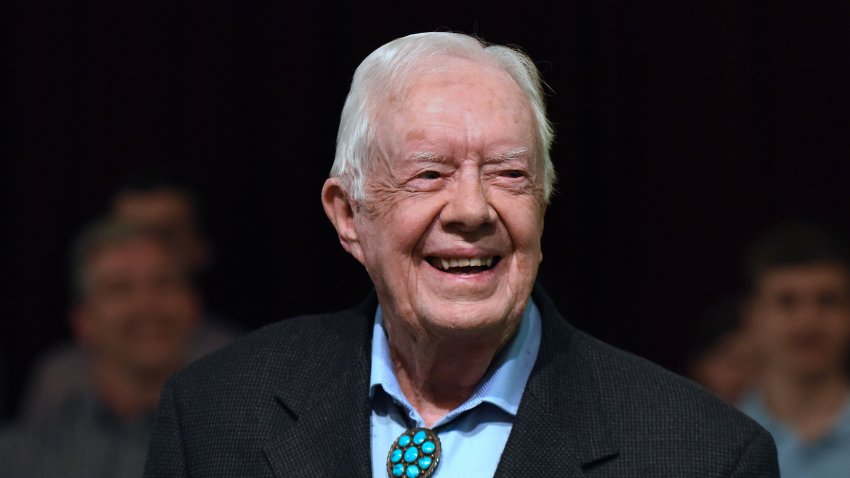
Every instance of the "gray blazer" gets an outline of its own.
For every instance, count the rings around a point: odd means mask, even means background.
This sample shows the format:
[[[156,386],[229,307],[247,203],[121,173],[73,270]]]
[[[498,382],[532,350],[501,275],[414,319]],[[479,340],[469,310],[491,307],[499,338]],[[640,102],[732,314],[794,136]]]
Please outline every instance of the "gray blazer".
[[[290,319],[262,328],[176,374],[164,389],[146,465],[145,477],[365,477],[371,475],[369,382],[371,329],[377,302],[374,294],[358,307],[344,312]],[[602,343],[568,325],[539,286],[532,295],[542,315],[542,340],[538,358],[526,387],[518,413],[497,470],[497,477],[779,477],[775,448],[770,435],[751,420],[692,383],[646,361]]]

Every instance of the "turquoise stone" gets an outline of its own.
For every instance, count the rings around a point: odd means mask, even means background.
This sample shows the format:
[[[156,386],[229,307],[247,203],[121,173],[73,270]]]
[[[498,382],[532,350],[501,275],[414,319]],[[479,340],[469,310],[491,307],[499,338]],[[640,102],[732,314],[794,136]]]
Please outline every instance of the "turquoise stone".
[[[436,448],[435,444],[431,441],[429,440],[422,444],[421,448],[423,453],[428,454],[429,454],[433,453]]]
[[[435,478],[434,475],[438,470],[441,459],[441,452],[440,439],[434,431],[426,428],[411,428],[400,434],[390,448],[386,461],[386,467],[389,478]]]
[[[396,448],[393,451],[390,459],[392,463],[396,463],[400,461],[403,453],[401,449]]]
[[[417,448],[413,447],[409,447],[404,453],[404,460],[409,463],[415,462],[418,457],[418,452]]]

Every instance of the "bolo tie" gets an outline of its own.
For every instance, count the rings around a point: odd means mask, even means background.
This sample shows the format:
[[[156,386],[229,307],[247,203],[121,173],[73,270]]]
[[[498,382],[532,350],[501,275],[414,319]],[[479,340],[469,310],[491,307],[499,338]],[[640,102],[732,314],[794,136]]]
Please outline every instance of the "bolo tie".
[[[434,474],[438,466],[441,455],[441,446],[439,438],[435,432],[426,428],[414,428],[404,432],[395,440],[389,451],[387,458],[387,470],[389,478],[428,478]]]

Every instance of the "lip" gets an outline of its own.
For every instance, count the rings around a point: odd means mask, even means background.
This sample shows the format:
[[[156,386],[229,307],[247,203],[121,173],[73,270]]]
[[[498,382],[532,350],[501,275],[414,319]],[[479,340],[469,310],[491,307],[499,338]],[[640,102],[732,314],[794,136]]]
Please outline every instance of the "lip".
[[[475,288],[489,288],[489,286],[494,286],[504,267],[505,257],[503,256],[493,255],[499,258],[490,269],[474,273],[452,273],[441,270],[431,264],[424,258],[422,259],[427,275],[433,278],[436,283],[454,288],[474,287]],[[455,256],[438,256],[446,258],[475,257],[492,257],[488,255],[459,255]],[[454,289],[453,290],[458,291],[461,289]]]
[[[427,257],[431,256],[439,258],[449,259],[472,258],[474,257],[479,258],[499,256],[504,257],[504,252],[489,248],[477,247],[454,247],[427,251],[423,253],[423,257]]]

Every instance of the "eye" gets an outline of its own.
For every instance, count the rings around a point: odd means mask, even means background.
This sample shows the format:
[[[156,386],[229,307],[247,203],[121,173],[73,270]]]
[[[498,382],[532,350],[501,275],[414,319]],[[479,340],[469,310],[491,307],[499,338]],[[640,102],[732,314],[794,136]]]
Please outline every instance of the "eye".
[[[441,179],[441,174],[437,171],[429,170],[430,171],[425,171],[416,176],[420,179],[431,180]]]
[[[521,178],[525,176],[524,172],[520,170],[509,170],[501,172],[503,173],[500,174],[505,177],[517,179],[515,178]]]

